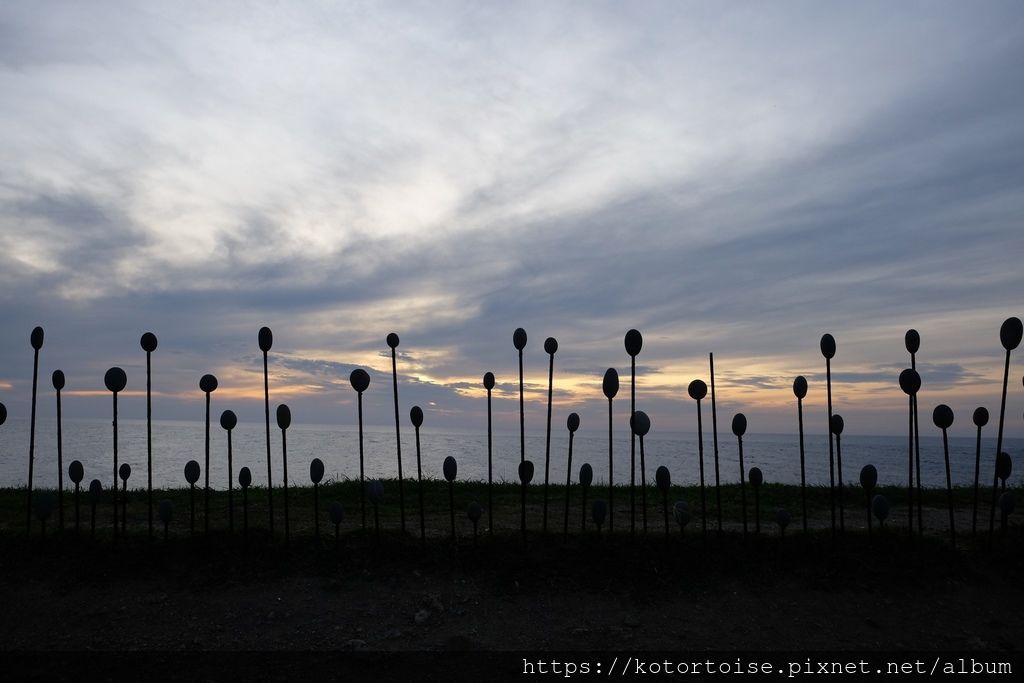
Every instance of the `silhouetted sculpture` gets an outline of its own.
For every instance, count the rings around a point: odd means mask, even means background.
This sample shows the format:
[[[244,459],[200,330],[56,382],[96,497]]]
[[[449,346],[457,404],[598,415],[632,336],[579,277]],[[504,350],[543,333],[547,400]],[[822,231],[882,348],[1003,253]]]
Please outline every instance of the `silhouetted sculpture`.
[[[379,510],[379,505],[382,500],[384,488],[382,481],[375,480],[368,483],[368,495],[372,504],[374,513],[375,541],[379,543],[380,537]]]
[[[916,477],[917,514],[919,534],[923,532],[922,493],[921,461],[920,454],[919,419],[917,392],[911,397],[912,405],[912,412],[914,447],[914,454]],[[920,334],[915,330],[910,328],[905,335],[905,346],[911,357],[911,369],[916,370],[916,354],[920,347]]]
[[[220,417],[220,425],[226,431],[227,435],[228,473],[228,504],[229,532],[233,534],[234,529],[233,520],[233,457],[232,432],[237,424],[237,416],[232,410],[224,410]]]
[[[163,537],[165,544],[168,538],[168,527],[173,515],[173,503],[169,500],[164,499],[159,503],[159,516],[164,528]]]
[[[592,507],[592,517],[597,529],[597,533],[600,538],[601,530],[608,508],[608,506],[606,502],[602,500],[594,500]]]
[[[872,493],[877,483],[878,475],[877,470],[873,465],[869,464],[862,468],[859,479],[861,485],[865,492],[866,496],[867,526],[869,538],[872,532],[872,513],[871,509]]]
[[[39,352],[43,344],[44,338],[44,330],[38,326],[32,330],[30,337],[30,344],[34,351],[32,386],[30,430],[29,465],[27,492],[26,521],[26,535],[31,534],[31,525],[33,510],[32,498],[33,494],[34,453],[35,439],[36,405],[38,373]]]
[[[743,459],[742,438],[747,428],[747,421],[744,414],[738,413],[733,417],[732,424],[732,430],[738,441],[738,445],[740,476],[741,507],[742,515],[743,534],[745,538],[747,534],[747,521],[745,491],[745,471]]]
[[[574,436],[580,425],[580,418],[577,413],[571,412],[567,419],[567,428],[569,432],[568,453],[565,498],[565,512],[563,534],[563,540],[567,540],[569,518],[570,502],[572,460]]]
[[[948,502],[951,544],[956,548],[956,542],[952,488],[947,430],[954,422],[954,413],[948,405],[940,404],[933,410],[933,424],[942,430]]]
[[[1013,492],[1005,492],[1000,495],[998,502],[998,506],[1001,512],[1001,533],[1005,535],[1007,528],[1009,515],[1015,510],[1015,497]]]
[[[579,477],[581,488],[581,505],[582,513],[581,532],[585,534],[586,528],[587,508],[586,501],[588,492],[593,480],[593,469],[588,463],[584,463],[580,468]]]
[[[467,516],[471,522],[473,527],[473,539],[474,547],[477,543],[478,529],[478,525],[482,512],[481,506],[477,502],[473,501],[467,505]]]
[[[146,354],[146,402],[147,424],[147,496],[148,518],[148,536],[151,541],[153,537],[153,507],[152,484],[152,425],[151,380],[151,355],[158,345],[157,337],[151,332],[145,332],[140,339],[140,345]],[[165,526],[165,541],[166,539],[166,524]]]
[[[673,506],[673,515],[676,522],[680,529],[681,536],[685,536],[685,528],[690,520],[690,516],[687,503],[684,501],[676,501]]]
[[[319,485],[323,478],[325,471],[325,467],[323,461],[318,458],[314,458],[310,464],[310,479],[313,484],[314,492],[314,532],[317,543],[320,543],[319,522]]]
[[[363,413],[362,404],[362,396],[370,384],[370,376],[364,369],[355,369],[350,374],[350,384],[357,393],[357,406],[359,449],[360,505],[362,528],[365,534],[366,527],[364,460]]]
[[[826,361],[827,413],[828,411],[829,429],[828,441],[829,447],[830,482],[831,530],[833,537],[835,536],[836,526],[835,481],[835,469],[833,443],[831,431],[832,404],[831,381],[831,359],[836,355],[836,343],[834,337],[830,334],[824,334],[820,341],[820,350]]]
[[[527,332],[522,328],[518,328],[514,331],[513,338],[513,342],[518,354],[519,378],[520,429],[521,463],[525,461],[525,423],[524,400],[523,359],[523,350],[527,343]]]
[[[977,516],[979,501],[979,487],[982,428],[988,423],[989,415],[987,409],[983,407],[978,407],[974,412],[972,417],[973,421],[977,428],[976,447],[976,455],[974,475],[974,490],[972,512],[972,536],[976,535],[977,527]]]
[[[198,462],[194,460],[189,460],[184,467],[184,475],[186,480],[190,487],[190,535],[194,535],[195,527],[194,523],[195,511],[195,485],[200,476],[200,466]]]
[[[526,529],[526,510],[527,488],[534,476],[534,467],[532,461],[525,460],[520,463],[518,468],[518,472],[521,483],[521,530],[524,543],[527,534]]]
[[[671,484],[670,472],[666,466],[659,466],[655,473],[655,478],[658,489],[661,491],[663,500],[663,508],[666,540],[669,538],[669,527],[668,496]]]
[[[607,503],[608,515],[609,533],[613,533],[614,529],[613,480],[613,400],[619,389],[619,379],[617,371],[613,368],[608,368],[604,374],[602,387],[603,393],[608,400],[608,440],[609,446],[608,489],[608,499]]]
[[[210,466],[210,413],[211,393],[216,390],[218,386],[218,382],[215,376],[211,374],[205,374],[200,379],[199,385],[205,396],[205,462],[204,499],[204,533],[209,533],[209,502],[210,488],[209,484]]]
[[[804,533],[808,532],[807,511],[806,486],[804,432],[803,425],[802,400],[806,397],[808,390],[808,386],[806,378],[801,375],[795,378],[793,384],[793,392],[797,399],[798,407],[799,444],[800,458],[801,486],[801,498],[803,529]]]
[[[841,437],[844,427],[844,421],[840,414],[833,414],[830,420],[830,430],[835,439],[837,474],[837,482],[839,506],[840,534],[845,534],[844,507],[844,482],[842,472],[841,443]]]
[[[62,428],[62,410],[61,391],[65,385],[65,374],[59,369],[52,372],[52,383],[55,390],[56,396],[57,434],[57,453],[58,493],[57,505],[58,511],[58,529],[62,532],[64,528],[63,501],[63,471]]]
[[[425,521],[422,478],[421,457],[420,440],[419,431],[424,419],[424,415],[422,409],[418,406],[414,406],[410,411],[410,419],[414,427],[415,433],[418,491],[421,537],[421,543],[425,543]]]
[[[492,372],[486,372],[483,377],[483,384],[487,392],[487,437],[488,469],[488,533],[493,535],[493,483],[492,460],[492,391],[495,385],[495,378]]]
[[[271,328],[263,326],[258,333],[258,343],[263,355],[264,394],[265,402],[265,422],[266,442],[267,480],[269,532],[272,538],[274,533],[274,520],[271,449],[271,437],[268,368],[268,353],[274,343]]]
[[[1006,487],[1006,482],[1010,475],[1012,470],[1012,460],[1010,455],[1005,452],[1000,452],[996,461],[996,476],[1001,482],[1001,491],[1005,491]]]
[[[448,484],[451,530],[451,540],[453,544],[456,542],[455,527],[454,502],[454,488],[453,483],[456,477],[457,471],[457,462],[453,456],[447,456],[443,462],[443,474]]]
[[[90,539],[95,540],[96,514],[96,507],[100,500],[102,493],[102,485],[99,479],[94,479],[90,482],[89,491],[89,498],[91,510],[90,525]]]
[[[553,372],[554,356],[558,347],[557,339],[549,336],[544,343],[544,350],[549,356],[549,374],[546,431],[545,470],[545,476],[543,494],[543,504],[542,527],[543,532],[547,534],[548,502],[549,472],[550,464],[551,424],[553,389]]]
[[[759,491],[760,487],[763,482],[763,474],[759,468],[754,467],[750,469],[748,477],[754,491],[755,511],[755,533],[759,535],[760,531],[759,496]]]
[[[645,463],[644,436],[649,432],[651,425],[649,417],[644,411],[634,411],[630,421],[630,427],[633,434],[639,438],[640,447],[641,477],[641,499],[642,527],[645,535],[647,532],[646,482],[645,471]]]
[[[702,536],[705,544],[707,540],[707,521],[703,445],[702,415],[700,401],[707,395],[707,386],[702,380],[694,379],[688,386],[688,393],[691,399],[695,400],[697,406],[698,440],[699,479],[700,487]],[[741,470],[741,480],[743,475]]]
[[[890,506],[888,500],[882,495],[875,495],[873,499],[872,498],[871,508],[879,522],[880,530],[884,530],[884,522],[888,516]]]
[[[631,424],[636,411],[635,393],[636,377],[636,356],[641,352],[643,340],[639,330],[631,329],[626,332],[624,340],[625,350],[630,357],[631,367],[630,402],[630,418]],[[631,535],[635,535],[636,516],[635,485],[636,459],[636,433],[631,431],[630,465],[631,469],[630,478],[630,529]]]
[[[997,436],[996,456],[1002,452],[1003,430],[1008,380],[1011,351],[1019,346],[1024,336],[1024,324],[1019,318],[1011,317],[1004,321],[1000,329],[1000,341],[1006,352]],[[996,503],[996,477],[993,481],[993,491],[989,532],[991,536],[994,531],[994,523]]]
[[[117,394],[125,388],[127,381],[125,372],[120,367],[112,367],[105,374],[104,383],[108,391],[112,392],[113,408],[113,479],[114,539],[116,543],[118,530],[118,508],[117,504],[118,498],[118,419]]]
[[[252,481],[252,475],[249,467],[242,467],[239,472],[238,481],[242,491],[243,532],[243,543],[247,543],[248,533],[247,491]]]
[[[398,470],[399,503],[400,511],[400,529],[404,535],[406,528],[404,502],[404,480],[401,447],[398,391],[397,376],[397,348],[400,342],[399,336],[393,332],[387,335],[386,343],[391,350],[393,385],[394,408],[396,432],[396,447]]]
[[[75,460],[70,463],[68,470],[69,477],[74,485],[75,524],[75,533],[77,538],[80,531],[80,509],[79,504],[80,484],[84,477],[84,467],[80,461]]]
[[[122,535],[126,535],[126,522],[127,490],[127,482],[131,473],[131,466],[127,463],[122,463],[119,468],[118,473],[122,483],[121,506],[122,504],[121,527]]]
[[[339,543],[340,527],[344,517],[343,508],[340,502],[335,501],[330,503],[329,508],[329,516],[331,521],[334,526],[335,534],[335,548],[337,548]]]
[[[289,509],[287,455],[287,448],[286,433],[291,423],[291,415],[289,407],[284,404],[280,404],[276,410],[276,418],[278,426],[281,430],[282,434],[282,454],[283,476],[283,496],[285,538],[286,544],[290,539],[290,522]]]
[[[908,395],[908,505],[908,532],[913,535],[913,510],[914,488],[914,399],[921,384],[920,376],[915,369],[907,368],[900,373],[899,380],[901,390]]]
[[[788,511],[784,509],[780,509],[776,511],[775,520],[780,530],[780,536],[784,537],[786,528],[787,528],[790,522],[790,516]]]

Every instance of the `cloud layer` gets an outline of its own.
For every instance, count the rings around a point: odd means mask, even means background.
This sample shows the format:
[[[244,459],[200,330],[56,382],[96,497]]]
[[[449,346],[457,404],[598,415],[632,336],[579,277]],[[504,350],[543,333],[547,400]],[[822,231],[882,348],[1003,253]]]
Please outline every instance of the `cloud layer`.
[[[297,421],[353,421],[352,367],[371,368],[368,420],[383,425],[391,419],[387,332],[399,332],[402,407],[421,402],[432,425],[480,426],[484,370],[498,374],[499,425],[515,429],[518,386],[512,329],[527,328],[527,385],[531,425],[541,424],[546,394],[545,336],[556,336],[556,416],[576,409],[596,425],[604,409],[600,378],[609,365],[629,376],[621,336],[632,326],[644,332],[638,399],[660,427],[691,429],[687,382],[707,375],[707,352],[715,351],[721,409],[747,411],[753,432],[792,429],[792,377],[802,373],[812,382],[808,409],[825,411],[818,337],[828,330],[839,340],[834,393],[853,433],[901,433],[904,403],[895,378],[908,361],[901,339],[909,326],[922,332],[923,406],[946,400],[964,417],[979,403],[995,412],[1001,376],[998,324],[1021,311],[1024,196],[1024,13],[1018,3],[836,6],[813,3],[718,6],[652,2],[624,8],[620,3],[394,3],[164,8],[142,3],[15,5],[0,10],[0,193],[0,399],[17,415],[27,414],[33,324],[47,328],[42,367],[68,373],[69,415],[103,416],[102,371],[117,363],[128,370],[130,391],[144,388],[140,333],[156,332],[157,407],[163,417],[200,417],[199,375],[212,370],[222,381],[218,399],[248,420],[262,417],[258,327],[269,324],[277,337],[272,363],[275,399],[290,402]],[[1021,368],[1014,366],[1010,433],[1021,433]]]

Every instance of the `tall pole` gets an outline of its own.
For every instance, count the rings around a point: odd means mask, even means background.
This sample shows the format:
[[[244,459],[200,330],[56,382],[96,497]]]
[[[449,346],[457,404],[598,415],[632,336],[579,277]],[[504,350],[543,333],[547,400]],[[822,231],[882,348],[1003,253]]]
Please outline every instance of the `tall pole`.
[[[713,428],[713,445],[715,469],[715,481],[717,524],[717,529],[718,533],[722,533],[722,512],[720,483],[719,450],[717,426],[717,416],[715,386],[714,359],[713,353],[709,353],[710,371],[711,404]]]
[[[36,406],[39,352],[43,344],[44,336],[43,328],[37,326],[32,331],[29,339],[34,352],[31,404],[29,461],[27,496],[26,536],[31,533],[32,509],[33,479],[35,437]]]
[[[274,533],[274,518],[272,474],[270,416],[269,399],[268,362],[268,352],[272,347],[273,339],[272,332],[269,327],[262,327],[259,331],[258,340],[263,356],[263,364],[265,412],[266,448],[269,530],[272,538]]]
[[[549,475],[550,463],[551,435],[552,402],[553,394],[553,370],[554,356],[558,346],[557,341],[552,337],[545,339],[544,348],[549,355],[549,374],[546,431],[545,476],[543,499],[543,515],[542,528],[543,532],[547,533]]]
[[[143,334],[140,340],[140,345],[146,354],[146,402],[147,424],[147,495],[148,517],[148,535],[151,541],[153,537],[153,502],[152,479],[152,416],[151,393],[151,354],[157,347],[158,342],[156,337],[151,331]]]
[[[396,439],[396,447],[398,470],[398,480],[400,511],[400,527],[403,534],[406,528],[405,524],[404,495],[404,480],[401,451],[400,423],[397,374],[397,354],[396,350],[400,342],[399,336],[394,332],[387,334],[386,341],[391,350],[393,385],[394,408]]]

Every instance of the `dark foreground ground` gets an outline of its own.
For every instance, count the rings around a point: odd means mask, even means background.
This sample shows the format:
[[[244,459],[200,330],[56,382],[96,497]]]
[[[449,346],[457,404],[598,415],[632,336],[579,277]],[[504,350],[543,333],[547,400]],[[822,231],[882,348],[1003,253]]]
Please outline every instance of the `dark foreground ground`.
[[[983,535],[972,541],[964,526],[955,552],[943,532],[944,509],[928,505],[924,515],[933,532],[911,541],[897,519],[868,538],[859,512],[843,537],[831,538],[827,508],[813,506],[812,532],[803,534],[797,517],[784,537],[765,520],[762,536],[743,537],[736,522],[703,543],[698,522],[665,538],[660,506],[651,505],[648,535],[630,539],[627,516],[620,517],[615,535],[570,534],[531,532],[525,544],[512,523],[474,542],[460,515],[457,548],[444,535],[447,518],[440,506],[429,520],[434,531],[423,546],[418,537],[418,519],[409,512],[409,535],[387,527],[379,537],[349,528],[336,547],[332,529],[323,528],[324,541],[319,545],[303,525],[287,545],[254,528],[247,544],[213,524],[210,536],[189,537],[185,528],[165,542],[146,539],[144,526],[115,545],[104,529],[95,543],[87,538],[25,536],[9,529],[0,534],[0,642],[6,650],[133,650],[187,652],[203,650],[343,650],[347,651],[454,650],[845,650],[1014,651],[1024,640],[1024,532],[1014,524],[988,548]],[[516,520],[518,509],[506,506],[500,517]]]

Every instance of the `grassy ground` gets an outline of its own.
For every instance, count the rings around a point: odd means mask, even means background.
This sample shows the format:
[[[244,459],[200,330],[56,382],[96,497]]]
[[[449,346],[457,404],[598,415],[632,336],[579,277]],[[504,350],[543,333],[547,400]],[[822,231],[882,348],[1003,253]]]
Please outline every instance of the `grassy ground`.
[[[341,502],[345,517],[338,530],[342,535],[362,531],[360,482],[348,480],[319,486],[320,534],[334,534],[328,511],[331,502]],[[647,530],[664,533],[664,500],[668,501],[669,523],[673,533],[679,532],[671,513],[674,501],[687,501],[691,519],[686,532],[701,532],[701,496],[699,487],[672,487],[665,498],[653,485],[646,489]],[[767,483],[760,488],[758,499],[762,532],[777,535],[776,512],[783,509],[790,513],[789,533],[802,530],[801,487]],[[448,537],[451,527],[448,483],[430,479],[421,486],[427,537]],[[483,510],[478,532],[489,530],[488,488],[485,482],[455,482],[452,488],[457,536],[470,538],[474,530],[465,510],[471,501],[479,502]],[[493,484],[493,524],[495,534],[519,532],[521,524],[522,486],[512,483]],[[190,491],[186,488],[153,491],[155,533],[163,535],[157,509],[161,501],[170,500],[174,511],[167,531],[172,538],[190,535]],[[288,488],[289,532],[297,537],[314,535],[314,489],[308,486]],[[229,528],[229,509],[233,511],[235,531],[241,533],[243,523],[242,492],[236,488],[230,500],[227,491],[209,492],[209,529],[221,532]],[[24,531],[26,518],[26,493],[24,489],[0,489],[0,536]],[[948,533],[947,491],[941,489],[924,489],[922,505],[926,530],[934,535]],[[384,495],[376,510],[382,532],[389,535],[402,527],[398,480],[384,480]],[[806,488],[808,523],[810,529],[831,528],[831,507],[829,487],[814,486]],[[847,487],[842,491],[845,526],[851,530],[867,530],[867,498],[861,487]],[[130,489],[127,496],[127,535],[138,536],[148,533],[147,491]],[[742,530],[742,502],[739,484],[720,487],[722,527],[727,531]],[[252,534],[266,533],[269,523],[267,489],[249,488],[246,509]],[[548,488],[548,531],[561,532],[565,524],[566,488],[562,484]],[[875,490],[891,502],[887,526],[906,526],[907,490],[900,487],[881,487]],[[419,536],[419,487],[413,479],[403,484],[406,533]],[[952,491],[957,527],[962,534],[970,529],[973,489],[959,486]],[[530,485],[527,494],[527,528],[534,533],[543,527],[543,485]],[[615,486],[614,533],[630,531],[630,487]],[[113,516],[112,491],[104,491],[96,508],[97,535],[102,538],[112,535]],[[583,519],[581,486],[573,485],[569,490],[569,532],[581,532]],[[284,534],[284,489],[274,488],[275,533]],[[203,532],[205,524],[205,492],[198,486],[194,492],[196,532]],[[718,522],[715,488],[705,489],[708,529],[717,530]],[[988,529],[991,489],[981,489],[978,518],[979,528]],[[608,500],[608,487],[590,487],[587,498],[587,528],[594,532],[590,504],[596,499]],[[80,493],[81,532],[88,535],[92,513],[88,492]],[[72,530],[75,524],[74,494],[64,491],[64,526]],[[748,529],[755,529],[755,495],[749,484],[745,491]],[[635,492],[637,528],[643,529],[643,493],[638,486]],[[365,503],[367,529],[374,529],[374,508],[367,496]],[[59,522],[55,509],[46,523],[51,534]],[[33,534],[41,533],[41,522],[33,516]],[[35,491],[34,496],[55,495],[54,491]],[[835,496],[839,524],[839,491]]]

